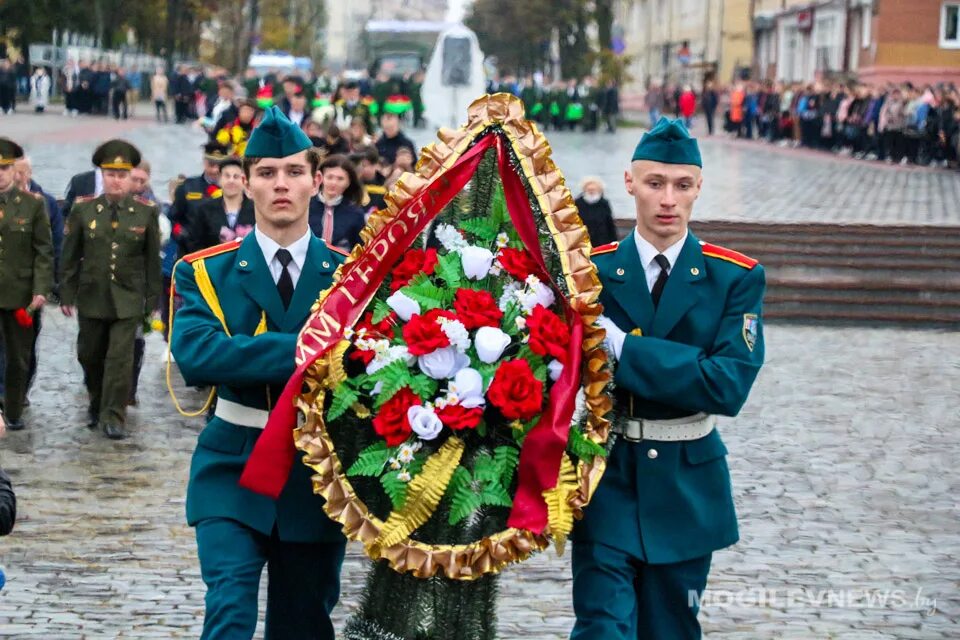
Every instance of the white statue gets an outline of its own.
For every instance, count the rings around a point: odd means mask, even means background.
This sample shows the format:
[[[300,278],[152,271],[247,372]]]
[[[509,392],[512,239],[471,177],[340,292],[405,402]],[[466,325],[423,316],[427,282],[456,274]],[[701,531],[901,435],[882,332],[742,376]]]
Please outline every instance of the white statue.
[[[475,33],[459,23],[444,32],[439,37],[427,68],[422,89],[422,98],[425,110],[424,117],[432,128],[446,127],[455,128],[459,126],[471,102],[486,92],[486,82],[483,66],[483,56]]]

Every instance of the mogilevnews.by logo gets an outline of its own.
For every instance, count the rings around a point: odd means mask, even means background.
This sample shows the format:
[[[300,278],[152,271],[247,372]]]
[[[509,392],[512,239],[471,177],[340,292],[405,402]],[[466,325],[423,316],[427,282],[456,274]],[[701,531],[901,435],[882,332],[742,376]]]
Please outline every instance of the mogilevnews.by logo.
[[[922,586],[915,589],[895,588],[867,589],[863,588],[841,589],[782,588],[776,589],[749,589],[737,590],[709,589],[701,595],[694,590],[688,591],[688,606],[703,608],[755,607],[768,607],[786,610],[793,609],[812,609],[821,608],[880,609],[906,611],[918,611],[927,616],[935,614],[937,610],[937,598],[925,595]]]

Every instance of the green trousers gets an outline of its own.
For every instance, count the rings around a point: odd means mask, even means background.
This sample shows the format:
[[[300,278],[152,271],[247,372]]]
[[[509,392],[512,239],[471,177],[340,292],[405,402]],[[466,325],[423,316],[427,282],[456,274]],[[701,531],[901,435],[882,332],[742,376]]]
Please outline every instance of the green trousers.
[[[77,351],[90,399],[90,409],[99,416],[99,423],[124,425],[133,369],[133,352],[137,329],[142,322],[141,318],[113,319],[102,319],[79,316],[78,321],[79,326]]]
[[[19,325],[14,316],[16,310],[2,309],[0,313],[0,328],[6,353],[5,377],[4,413],[6,419],[10,422],[18,421],[21,417],[29,376],[30,357],[33,343],[34,329],[30,327],[23,327]]]

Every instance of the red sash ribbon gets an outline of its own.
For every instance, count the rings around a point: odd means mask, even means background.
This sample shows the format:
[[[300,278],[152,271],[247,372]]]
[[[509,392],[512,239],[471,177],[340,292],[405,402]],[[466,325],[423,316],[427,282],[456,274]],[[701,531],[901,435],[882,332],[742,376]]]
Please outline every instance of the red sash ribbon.
[[[474,174],[486,151],[495,145],[509,214],[522,241],[542,271],[541,279],[551,284],[539,246],[539,236],[523,183],[510,166],[508,150],[503,136],[493,133],[483,137],[454,163],[411,199],[373,238],[361,256],[345,268],[342,275],[300,333],[296,356],[298,366],[285,387],[246,465],[239,484],[254,492],[277,498],[285,485],[297,453],[292,431],[297,423],[296,397],[301,391],[306,371],[331,348],[343,339],[344,330],[355,324],[393,267],[427,225],[462,189]],[[548,406],[527,436],[520,455],[518,488],[509,520],[510,526],[540,534],[547,525],[547,509],[542,492],[555,486],[562,454],[565,448],[580,378],[582,324],[563,296],[557,296],[564,306],[571,331],[567,362],[559,379],[551,388]]]

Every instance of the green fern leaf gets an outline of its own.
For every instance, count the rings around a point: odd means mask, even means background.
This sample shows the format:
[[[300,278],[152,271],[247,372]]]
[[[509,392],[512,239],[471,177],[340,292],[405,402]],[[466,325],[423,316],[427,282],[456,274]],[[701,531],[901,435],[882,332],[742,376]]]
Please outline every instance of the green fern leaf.
[[[446,283],[447,287],[454,290],[460,288],[463,277],[462,261],[458,253],[453,252],[440,256],[436,269],[436,275]]]
[[[335,420],[342,416],[351,406],[359,400],[359,394],[346,382],[337,386],[333,393],[332,400],[326,414],[326,420],[331,421]]]
[[[595,456],[606,457],[606,451],[602,446],[588,439],[578,427],[574,426],[570,429],[568,440],[568,451],[578,459],[585,460],[592,460]]]
[[[492,243],[496,238],[501,227],[490,217],[466,219],[460,223],[461,229],[474,236],[486,243]]]
[[[495,483],[485,486],[480,496],[482,505],[502,507],[512,507],[513,503],[508,491],[499,484]]]
[[[409,481],[403,481],[398,478],[400,471],[391,471],[381,476],[380,480],[385,492],[390,499],[394,510],[398,510],[402,508],[405,502]]]
[[[361,452],[358,458],[348,470],[346,475],[353,476],[362,476],[375,477],[380,475],[389,460],[391,453],[385,442],[381,441],[372,445]]]
[[[377,298],[374,302],[372,314],[372,319],[373,323],[378,323],[382,321],[392,313],[392,311],[385,301]]]

